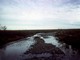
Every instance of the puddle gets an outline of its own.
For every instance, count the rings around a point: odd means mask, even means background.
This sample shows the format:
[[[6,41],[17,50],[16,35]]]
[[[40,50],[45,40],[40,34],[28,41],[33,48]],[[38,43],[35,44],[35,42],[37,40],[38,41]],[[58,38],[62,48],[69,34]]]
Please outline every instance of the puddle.
[[[45,43],[49,43],[55,45],[57,47],[59,47],[60,43],[55,39],[56,38],[52,36],[48,36],[48,38],[44,38]]]
[[[26,40],[15,42],[6,46],[4,49],[4,54],[3,58],[6,58],[3,60],[21,60],[22,59],[21,55],[27,50],[32,47],[29,47],[35,43],[35,42],[32,38],[28,38],[30,39]]]
[[[7,45],[5,45],[7,46],[2,48],[4,49],[0,49],[0,60],[24,60],[25,57],[29,57],[28,58],[32,56],[33,58],[33,56],[40,57],[48,57],[52,55],[48,53],[43,54],[39,54],[35,55],[36,54],[32,55],[34,54],[30,54],[23,56],[22,56],[24,53],[25,52],[29,49],[33,47],[30,46],[35,44],[35,42],[34,37],[38,36],[39,37],[45,41],[45,43],[49,44],[53,44],[54,45],[64,52],[65,54],[64,58],[60,60],[66,60],[67,59],[68,60],[73,58],[73,59],[76,58],[76,56],[78,56],[76,51],[75,50],[74,58],[73,57],[72,54],[73,56],[73,51],[70,45],[69,44],[69,48],[67,49],[65,48],[66,44],[64,43],[65,44],[61,44],[60,41],[59,43],[57,39],[56,41],[56,38],[50,34],[51,35],[47,35],[46,34],[47,38],[44,38],[45,36],[44,32],[42,36],[42,33],[39,34],[39,33],[35,35],[34,36],[28,37],[27,38],[20,41],[18,41],[11,43]],[[79,56],[78,58],[80,59]],[[40,34],[41,34],[41,35],[40,36]],[[43,36],[44,36],[44,37],[43,38]]]

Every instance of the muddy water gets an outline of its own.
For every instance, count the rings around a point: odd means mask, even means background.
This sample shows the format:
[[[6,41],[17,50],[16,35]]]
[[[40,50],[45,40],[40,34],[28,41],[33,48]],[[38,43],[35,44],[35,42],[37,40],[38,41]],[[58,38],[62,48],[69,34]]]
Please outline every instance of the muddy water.
[[[20,41],[17,41],[17,42],[12,42],[12,43],[10,43],[1,49],[0,49],[0,60],[24,60],[24,59],[26,56],[23,56],[24,52],[26,52],[28,49],[32,48],[31,45],[34,45],[35,43],[34,37],[38,36],[39,37],[42,38],[45,41],[45,43],[52,44],[59,48],[60,50],[62,50],[65,54],[64,58],[62,60],[66,59],[65,60],[67,59],[68,60],[72,59],[73,56],[72,55],[73,54],[73,51],[70,45],[69,45],[69,48],[66,49],[65,46],[67,45],[65,43],[64,44],[62,44],[57,41],[54,36],[51,35],[47,36],[47,38],[45,38],[39,34],[36,34],[37,35],[31,36],[31,37],[28,37]],[[42,56],[48,56],[48,57],[51,56],[51,54],[47,53],[46,54],[43,54],[41,55],[40,53],[39,55],[35,55],[35,56],[41,56],[42,57]],[[74,53],[77,55],[77,52]],[[47,54],[48,54],[48,55]],[[28,56],[28,55],[27,55]],[[76,58],[76,57],[75,58]]]
[[[56,38],[52,36],[48,36],[48,38],[43,38],[45,42],[45,43],[49,43],[55,45],[57,47],[59,47],[60,43],[55,39]]]
[[[2,49],[1,48],[1,52],[5,53],[2,55],[1,53],[2,58],[1,56],[1,59],[8,60],[22,60],[23,59],[21,55],[27,50],[32,47],[29,47],[35,43],[36,42],[32,39],[34,38],[29,38],[27,41],[27,39],[20,41],[11,43]]]

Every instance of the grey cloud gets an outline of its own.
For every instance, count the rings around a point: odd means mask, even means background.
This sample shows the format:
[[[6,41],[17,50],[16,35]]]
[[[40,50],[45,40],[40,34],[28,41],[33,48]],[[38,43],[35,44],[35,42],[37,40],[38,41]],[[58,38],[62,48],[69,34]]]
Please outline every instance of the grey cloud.
[[[72,7],[76,8],[74,7],[80,7],[80,0],[54,0],[53,4],[59,6],[60,7],[65,6]]]
[[[66,0],[61,4],[64,5],[65,5],[69,7],[80,8],[80,0]],[[62,1],[63,1],[64,0],[62,0]]]
[[[80,5],[80,0],[70,0],[66,2],[74,5]]]

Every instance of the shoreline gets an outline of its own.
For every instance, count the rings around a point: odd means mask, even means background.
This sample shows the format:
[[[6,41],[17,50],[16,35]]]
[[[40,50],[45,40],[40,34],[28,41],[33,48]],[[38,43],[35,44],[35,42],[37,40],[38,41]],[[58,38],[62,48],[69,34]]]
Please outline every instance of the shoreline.
[[[17,41],[25,38],[33,35],[37,33],[49,33],[49,32],[54,33],[52,34],[56,36],[55,37],[59,38],[56,40],[58,40],[65,43],[73,46],[73,47],[80,48],[79,46],[80,44],[80,29],[60,29],[54,30],[56,29],[52,30],[12,30],[0,31],[0,47],[5,46],[7,43]]]

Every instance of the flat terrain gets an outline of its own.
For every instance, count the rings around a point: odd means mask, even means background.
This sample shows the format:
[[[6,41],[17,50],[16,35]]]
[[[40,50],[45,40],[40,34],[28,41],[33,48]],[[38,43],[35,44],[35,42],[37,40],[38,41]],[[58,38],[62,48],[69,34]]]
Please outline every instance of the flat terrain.
[[[64,42],[68,44],[74,46],[72,47],[80,48],[80,29],[59,29],[57,30],[12,30],[0,31],[0,47],[4,46],[5,44],[10,42],[19,40],[24,38],[27,37],[31,36],[37,33],[46,33],[50,32],[54,34],[52,35],[55,35],[55,38],[56,36],[58,40],[62,42]]]
[[[14,59],[12,60],[17,60],[15,59],[20,60],[80,60],[80,29],[58,29],[56,30],[14,30],[14,31],[12,30],[0,31],[0,47],[1,47],[0,51],[1,55],[0,53],[0,59],[4,60],[5,59],[10,60]],[[9,44],[8,44],[9,42],[13,42]]]
[[[4,31],[0,30],[0,47],[4,46],[5,44],[10,42],[19,40],[24,38],[27,37],[34,35],[34,34],[44,32],[44,33],[49,32],[54,30],[8,30]]]
[[[70,29],[68,30],[60,30],[56,32],[55,36],[58,37],[58,40],[65,43],[69,45],[72,45],[73,48],[77,48],[80,49],[80,29]]]

